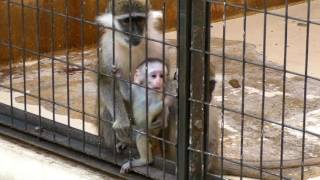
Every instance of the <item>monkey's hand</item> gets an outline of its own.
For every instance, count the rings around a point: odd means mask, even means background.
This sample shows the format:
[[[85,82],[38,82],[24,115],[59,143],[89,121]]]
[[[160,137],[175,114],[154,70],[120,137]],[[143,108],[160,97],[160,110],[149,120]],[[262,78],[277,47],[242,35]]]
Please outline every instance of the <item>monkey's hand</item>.
[[[157,120],[152,122],[149,127],[149,129],[157,129],[162,127],[163,126],[162,123],[162,118],[157,118]]]
[[[115,130],[123,129],[128,128],[130,127],[130,123],[128,122],[123,121],[119,120],[116,120],[113,124],[112,128]]]
[[[117,153],[121,153],[122,152],[126,149],[128,145],[126,143],[122,142],[118,142],[116,145],[116,149]]]
[[[118,69],[117,65],[112,65],[112,67],[111,71],[115,76],[119,78],[120,76],[121,78],[121,73],[119,67]]]

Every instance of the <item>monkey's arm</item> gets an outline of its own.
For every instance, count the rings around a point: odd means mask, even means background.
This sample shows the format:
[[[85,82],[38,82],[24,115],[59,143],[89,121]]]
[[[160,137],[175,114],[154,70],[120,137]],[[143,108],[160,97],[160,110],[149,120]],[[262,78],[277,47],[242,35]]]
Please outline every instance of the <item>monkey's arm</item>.
[[[129,101],[130,99],[130,94],[129,90],[130,88],[129,83],[121,81],[121,77],[122,79],[123,77],[122,73],[118,66],[114,65],[112,65],[112,67],[111,71],[115,77],[116,78],[119,80],[119,89],[123,98],[125,101]]]
[[[129,117],[128,119],[128,114],[127,114],[124,102],[124,98],[121,93],[116,89],[120,86],[116,86],[114,91],[113,86],[113,80],[107,77],[101,75],[100,80],[100,88],[101,100],[102,106],[106,108],[114,120],[113,128],[116,129],[126,128],[130,126]]]
[[[170,108],[173,104],[173,98],[168,96],[165,99],[165,104],[163,110],[162,107],[163,107],[161,103],[161,112],[157,115],[156,116],[156,120],[151,122],[150,129],[165,128],[169,127],[168,126],[168,120],[170,112]]]
[[[149,104],[148,111],[148,119],[150,125],[154,119],[157,115],[161,113],[163,107],[163,103],[160,99],[160,101],[152,103],[153,104]]]
[[[157,116],[156,115],[156,120],[152,122],[149,126],[149,129],[151,129],[166,128],[168,127],[168,122],[169,112],[169,108],[167,107],[165,107],[161,113]]]

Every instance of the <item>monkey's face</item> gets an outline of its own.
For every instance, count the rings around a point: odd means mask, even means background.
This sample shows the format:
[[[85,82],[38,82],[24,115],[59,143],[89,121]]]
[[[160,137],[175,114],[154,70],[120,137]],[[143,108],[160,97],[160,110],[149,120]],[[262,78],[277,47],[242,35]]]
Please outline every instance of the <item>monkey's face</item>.
[[[137,46],[141,43],[142,39],[141,37],[144,35],[145,26],[146,18],[143,16],[131,16],[133,17],[127,16],[129,17],[122,18],[118,20],[119,24],[121,30],[124,31],[123,36],[124,40],[127,44],[131,44],[133,46]],[[130,24],[130,20],[131,18],[131,22]],[[131,33],[131,37],[130,35]]]
[[[163,71],[161,70],[154,70],[156,71],[152,71],[148,73],[148,88],[149,88],[161,91],[163,90],[164,82],[164,78]]]

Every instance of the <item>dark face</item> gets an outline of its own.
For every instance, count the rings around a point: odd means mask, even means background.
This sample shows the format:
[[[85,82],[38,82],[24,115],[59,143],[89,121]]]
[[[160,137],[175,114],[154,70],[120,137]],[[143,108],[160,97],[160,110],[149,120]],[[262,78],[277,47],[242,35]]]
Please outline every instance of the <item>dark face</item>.
[[[131,28],[130,25],[130,17],[119,19],[119,23],[121,27],[121,29],[125,32],[131,33],[131,37],[130,34],[124,34],[126,42],[131,44],[131,45],[135,46],[139,45],[141,41],[141,37],[139,37],[144,35],[144,32],[146,19],[145,17],[137,16],[133,17],[131,17]],[[139,36],[134,36],[137,35]]]

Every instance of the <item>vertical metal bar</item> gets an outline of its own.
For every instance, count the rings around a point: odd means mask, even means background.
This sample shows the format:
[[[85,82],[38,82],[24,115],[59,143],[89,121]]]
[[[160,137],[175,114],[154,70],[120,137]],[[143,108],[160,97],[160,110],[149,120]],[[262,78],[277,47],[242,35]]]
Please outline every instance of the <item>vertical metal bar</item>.
[[[146,132],[147,142],[149,142],[150,137],[149,132],[149,121],[148,117],[149,111],[149,105],[148,107],[149,101],[148,95],[149,93],[149,89],[146,84],[146,89],[145,93],[146,99],[146,127],[147,131]],[[145,35],[145,57],[147,60],[148,56],[148,43],[149,39],[148,28],[148,19],[145,24],[145,30],[146,28]],[[147,176],[150,176],[149,167],[150,160],[149,157],[149,144],[150,143],[146,143],[147,153],[147,164],[148,162],[147,169]],[[149,7],[148,9],[149,4],[149,0],[145,0],[145,16],[148,17],[149,11]],[[148,63],[146,63],[146,67],[145,71],[146,71],[145,75],[147,84],[148,84]]]
[[[191,48],[196,49],[200,52],[191,52],[191,77],[190,75],[191,87],[190,89],[191,93],[191,99],[203,100],[204,95],[203,93],[204,85],[203,81],[204,73],[203,65],[205,60],[205,55],[201,52],[205,45],[205,40],[203,35],[204,31],[205,21],[205,11],[203,11],[205,1],[192,1],[191,8],[191,44]],[[190,147],[194,149],[201,150],[202,142],[203,129],[204,113],[203,103],[192,103],[191,107],[191,116]],[[191,165],[190,178],[195,179],[200,179],[203,162],[201,158],[201,152],[192,151],[190,158]],[[196,124],[201,124],[201,128]]]
[[[22,29],[22,37],[23,35],[22,42],[22,50],[23,68],[23,83],[24,101],[24,109],[25,113],[24,116],[25,120],[24,125],[25,130],[27,130],[27,122],[25,122],[29,119],[26,118],[28,118],[26,114],[27,110],[27,95],[26,90],[27,92],[26,85],[26,42],[25,23],[25,19],[24,15],[25,13],[24,0],[21,0],[21,11]]]
[[[241,139],[240,158],[240,179],[242,179],[243,175],[243,152],[244,134],[244,122],[245,114],[244,116],[245,110],[245,106],[244,102],[245,98],[245,80],[246,62],[246,32],[247,14],[247,0],[244,0],[243,14],[244,18],[243,27],[243,46],[242,61],[243,59],[242,68],[242,93],[241,102],[242,100],[241,107]]]
[[[260,179],[264,178],[263,177],[263,171],[262,167],[263,163],[263,158],[264,132],[264,127],[265,109],[265,92],[266,88],[265,84],[266,76],[266,66],[265,68],[266,62],[266,42],[267,24],[267,4],[266,0],[264,0],[264,17],[263,36],[263,70],[262,74],[263,78],[262,79],[262,100],[261,119],[261,127],[260,132],[261,130],[260,145]]]
[[[165,72],[166,56],[166,48],[165,44],[166,34],[165,35],[167,22],[166,15],[167,11],[166,10],[167,1],[165,0],[163,0],[162,7],[163,20],[162,35],[162,59],[164,63],[162,67],[162,71]],[[162,166],[162,170],[163,174],[162,179],[166,180],[166,148],[165,137],[165,133],[164,129],[166,128],[164,123],[162,123],[162,159],[163,157]],[[168,110],[164,107],[166,106],[164,102],[165,102],[165,97],[166,87],[164,86],[162,93],[162,107],[163,111],[164,111]],[[162,115],[162,122],[165,122],[165,118],[169,118],[170,117],[165,117],[166,112],[163,112]],[[166,80],[164,77],[164,81]],[[167,83],[165,82],[164,82],[165,84]]]
[[[204,90],[203,103],[204,101],[203,108],[203,116],[204,118],[202,124],[203,129],[202,146],[202,152],[201,156],[203,165],[202,172],[202,179],[205,180],[208,167],[207,166],[207,158],[205,154],[208,150],[208,137],[209,115],[209,105],[205,103],[210,103],[210,89],[209,85],[210,77],[210,49],[211,35],[210,37],[211,29],[211,3],[207,1],[207,2],[204,3],[205,16],[204,17],[204,24],[205,30],[203,34],[204,35],[203,39],[204,39],[203,43],[204,43],[203,47],[204,59],[203,67],[204,71]]]
[[[111,6],[112,12],[112,59],[113,57],[112,62],[114,66],[116,62],[115,61],[115,18],[114,20],[115,14],[115,0],[112,0],[112,8]],[[113,118],[114,122],[116,118],[116,113],[115,108],[116,98],[115,94],[116,82],[114,74],[113,77],[113,110],[113,114],[114,120]],[[117,163],[117,155],[116,150],[117,140],[116,133],[114,133],[114,140],[115,138],[113,152],[114,162]]]
[[[40,27],[39,22],[40,24],[40,19],[39,10],[40,12],[39,5],[39,0],[36,0],[36,45],[37,51],[38,71],[38,102],[39,122],[38,135],[41,136],[42,130],[42,124],[41,107],[41,75],[40,68],[41,70],[40,55]]]
[[[178,117],[178,130],[177,163],[177,174],[178,180],[187,180],[189,172],[189,149],[188,151],[189,143],[189,137],[190,115],[190,100],[189,102],[190,94],[190,81],[191,63],[190,59],[191,35],[191,23],[190,19],[191,15],[191,0],[179,0],[179,31],[178,37],[179,47],[178,54],[179,64],[178,68],[179,72],[178,84]]]
[[[83,4],[83,0],[80,0],[80,20],[81,18],[80,25],[80,36],[81,54],[81,67],[82,67],[81,71],[82,79],[81,77],[82,87],[82,130],[83,130],[82,134],[83,138],[83,145],[82,149],[84,153],[85,151],[86,138],[85,135],[85,99],[85,92],[84,87],[85,85],[84,80],[85,82],[84,75],[84,39],[84,13]]]
[[[13,112],[13,79],[12,80],[13,75],[12,64],[13,64],[12,47],[12,34],[11,17],[11,9],[10,0],[7,0],[7,14],[8,22],[7,20],[8,26],[8,32],[9,56],[9,60],[10,78],[10,109],[11,125],[14,126],[13,115],[14,115]]]
[[[65,37],[65,51],[67,67],[67,122],[68,120],[67,124],[69,128],[71,127],[70,124],[70,78],[69,73],[70,69],[69,54],[69,38],[68,40],[69,32],[69,12],[68,7],[69,9],[68,2],[70,1],[66,0],[64,1],[65,11],[65,19],[64,25],[65,25],[64,29]],[[70,131],[68,131],[68,144],[70,147]]]
[[[133,104],[132,87],[132,77],[134,77],[134,75],[132,72],[132,45],[133,44],[129,43],[129,85],[130,83],[129,90],[129,94],[130,98],[129,100],[130,104]],[[129,136],[131,140],[132,138],[132,127],[134,122],[133,118],[134,118],[133,112],[131,110],[130,112],[129,121],[130,119],[129,128]],[[129,9],[130,7],[129,14],[129,27],[132,27],[132,0],[129,0]],[[132,148],[133,147],[129,146],[129,159],[130,167],[132,167]],[[130,33],[129,35],[130,41],[131,43],[132,35],[132,28],[129,28]]]
[[[100,52],[99,48],[100,46],[99,42],[100,34],[100,26],[101,25],[97,24],[97,34],[96,45],[97,61],[97,67],[98,74],[96,74],[97,76],[97,96],[98,94],[97,105],[98,103],[97,110],[98,131],[99,145],[98,144],[99,153],[98,151],[99,155],[97,156],[101,157],[101,147],[102,141],[101,126],[100,103],[101,105],[100,96],[101,96],[100,91],[100,71],[100,60],[99,62],[100,56]],[[96,0],[96,16],[100,15],[99,14],[100,8],[100,1],[98,0]]]
[[[284,56],[283,75],[283,86],[282,106],[282,113],[281,132],[281,145],[280,164],[280,177],[282,180],[283,176],[283,172],[284,166],[283,168],[284,152],[284,132],[285,118],[285,114],[286,96],[286,83],[287,65],[287,53],[288,35],[288,0],[285,0],[285,30],[284,49]]]
[[[53,139],[55,142],[55,74],[55,67],[54,58],[55,54],[54,53],[55,47],[54,43],[55,43],[54,37],[55,39],[54,24],[54,9],[53,5],[54,1],[52,0],[51,1],[51,63],[52,69],[51,67],[52,73],[51,71],[52,75],[52,104],[53,122]]]
[[[225,71],[226,73],[225,54],[226,36],[226,7],[227,3],[226,0],[224,0],[223,7],[223,34],[222,53],[222,90],[221,115],[221,149],[220,168],[221,170],[220,175],[221,179],[223,179],[224,173],[224,123],[225,105]]]
[[[310,28],[310,16],[311,6],[311,2],[312,1],[308,0],[307,9],[307,24],[306,35],[306,39],[305,64],[304,84],[304,96],[303,115],[303,131],[302,144],[302,148],[301,167],[301,179],[304,179],[304,173],[305,147],[305,139],[306,129],[306,125],[307,101],[307,96],[308,80],[308,76],[309,50],[309,46]]]

